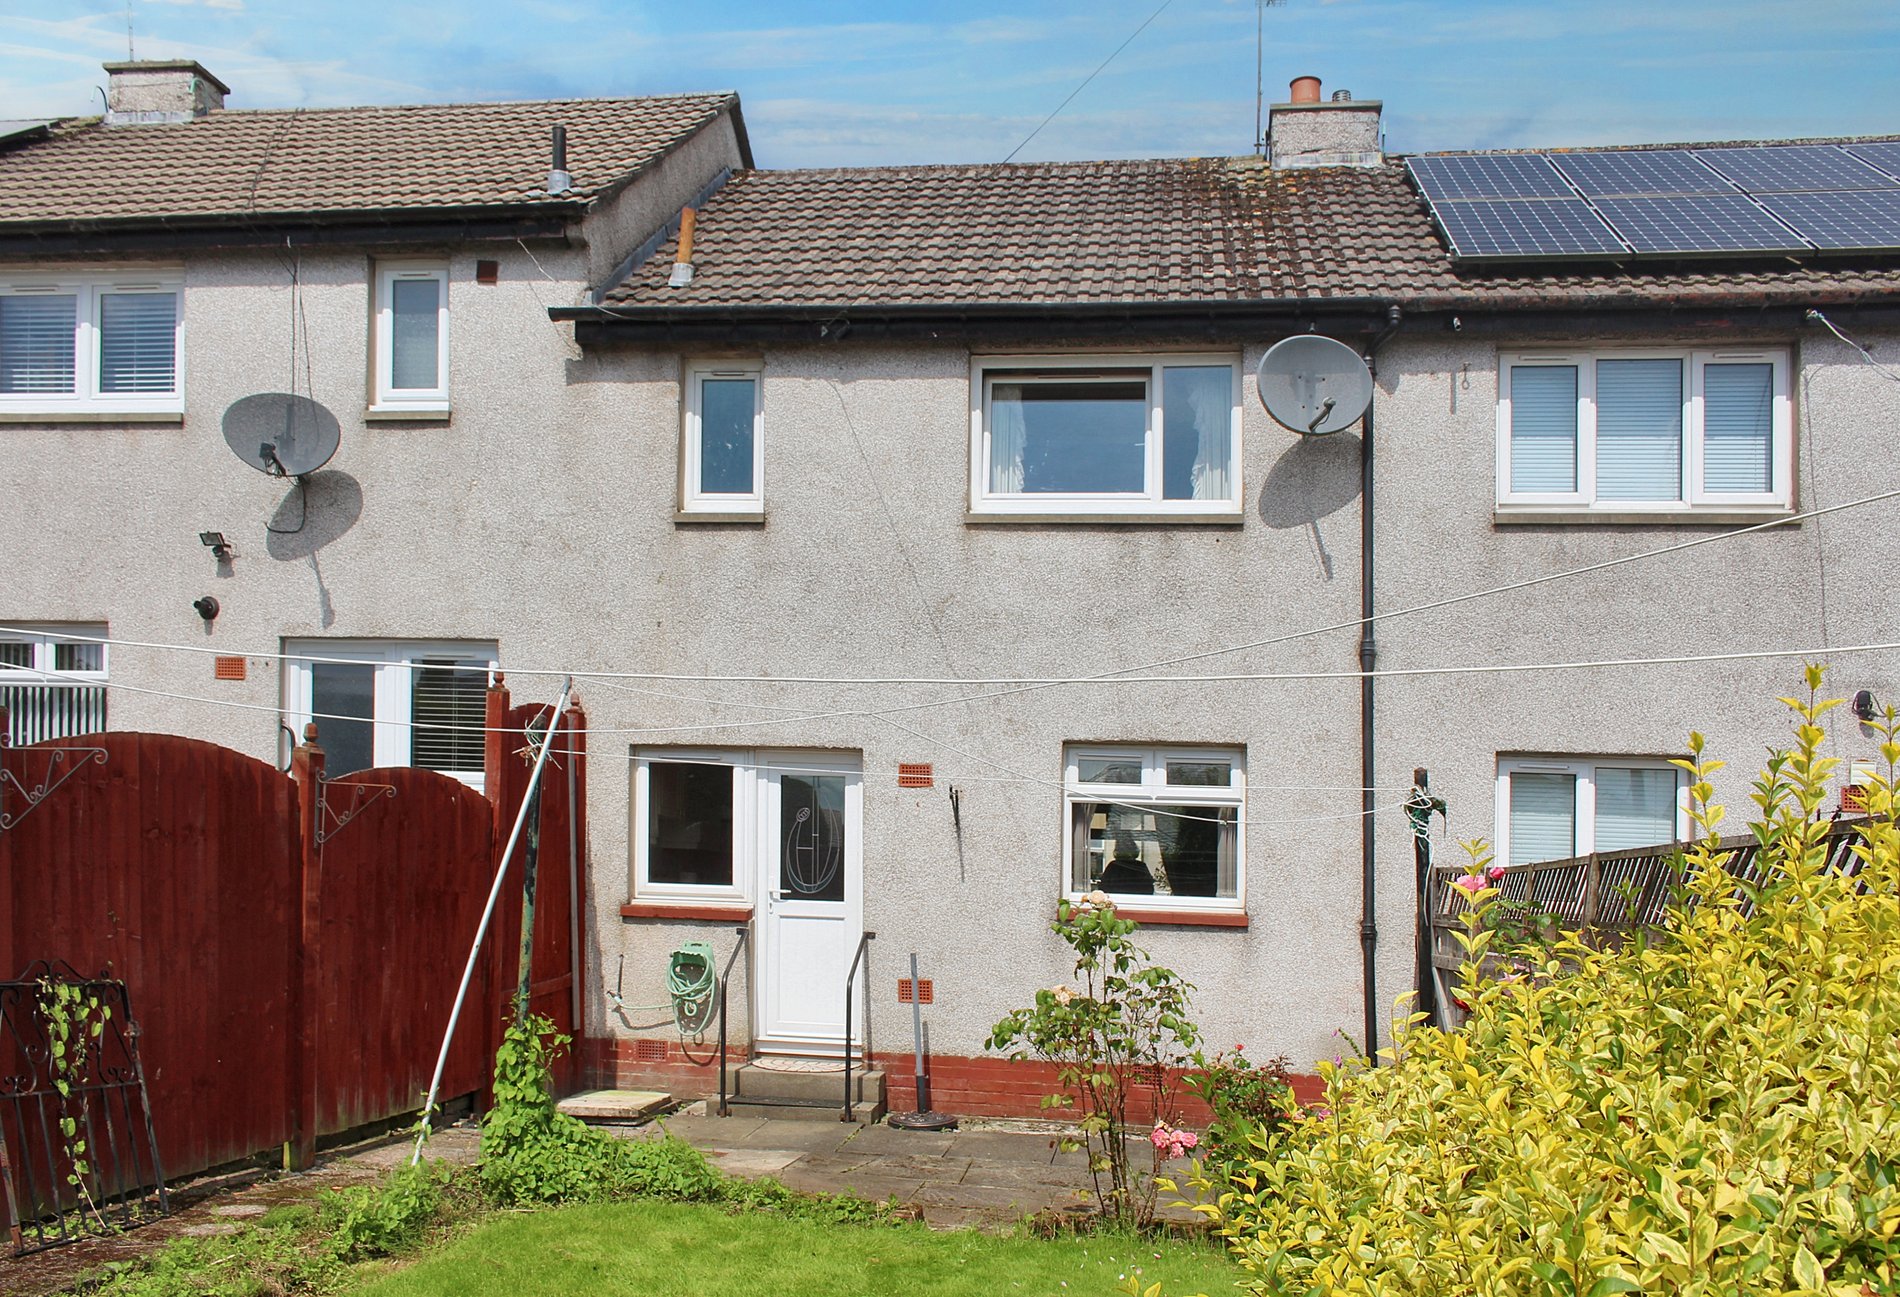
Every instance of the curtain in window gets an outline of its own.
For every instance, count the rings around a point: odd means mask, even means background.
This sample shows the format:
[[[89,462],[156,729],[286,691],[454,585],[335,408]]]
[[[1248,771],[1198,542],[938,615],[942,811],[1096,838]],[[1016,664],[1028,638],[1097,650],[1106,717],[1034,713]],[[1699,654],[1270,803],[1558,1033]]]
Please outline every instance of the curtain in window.
[[[1595,850],[1608,851],[1651,846],[1676,840],[1678,778],[1674,769],[1598,767],[1595,772],[1596,799],[1595,822]]]
[[[1026,443],[1026,422],[1022,406],[1023,388],[1021,384],[996,383],[991,388],[991,407],[989,491],[994,494],[1016,494],[1022,492],[1024,481],[1024,458]]]
[[[1596,369],[1596,497],[1601,500],[1681,500],[1683,362],[1672,359],[1599,360]]]
[[[72,394],[76,383],[75,350],[76,298],[71,295],[0,295],[0,394]]]
[[[1518,865],[1568,858],[1576,855],[1576,777],[1568,774],[1517,771],[1509,775],[1509,864]]]
[[[1511,369],[1510,490],[1514,493],[1573,493],[1578,489],[1577,448],[1578,379],[1575,366],[1518,366]]]
[[[105,293],[100,295],[100,361],[99,388],[102,393],[172,393],[175,389],[176,294],[152,293]]]
[[[1222,500],[1232,498],[1229,476],[1232,406],[1232,369],[1227,366],[1167,367],[1163,369],[1164,499]]]
[[[391,388],[401,390],[433,390],[439,388],[440,284],[435,278],[423,279],[396,279],[391,282],[392,319],[392,347]]]
[[[1703,488],[1708,492],[1764,493],[1772,490],[1772,434],[1773,365],[1763,363],[1707,364],[1703,369]]]

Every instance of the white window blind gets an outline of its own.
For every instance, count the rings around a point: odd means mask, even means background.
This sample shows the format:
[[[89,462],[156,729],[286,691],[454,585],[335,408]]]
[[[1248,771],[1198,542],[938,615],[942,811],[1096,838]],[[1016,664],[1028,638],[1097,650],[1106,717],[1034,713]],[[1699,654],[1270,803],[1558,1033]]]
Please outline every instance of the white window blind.
[[[76,391],[76,297],[72,295],[15,295],[0,296],[0,393],[23,395],[70,395]]]
[[[440,772],[483,770],[485,755],[486,690],[489,670],[487,662],[429,659],[412,671],[411,737],[411,764]]]
[[[1683,363],[1677,359],[1603,359],[1596,366],[1596,496],[1603,500],[1673,500],[1681,498],[1683,439]]]
[[[1578,490],[1578,370],[1573,366],[1517,366],[1511,369],[1510,485],[1513,492],[1532,494],[1571,494]]]
[[[1710,363],[1703,367],[1704,413],[1703,488],[1710,492],[1767,492],[1772,490],[1774,365],[1763,363]]]
[[[1678,775],[1674,769],[1595,767],[1595,851],[1605,851],[1651,846],[1676,840]]]
[[[176,295],[168,292],[104,292],[99,297],[100,341],[99,388],[104,394],[171,393],[176,389],[175,341],[177,318]]]
[[[1516,865],[1568,858],[1577,854],[1577,778],[1572,774],[1518,771],[1510,776],[1509,835],[1509,864]]]
[[[396,390],[436,390],[439,386],[440,282],[433,278],[396,278],[391,285],[392,332],[391,387]]]

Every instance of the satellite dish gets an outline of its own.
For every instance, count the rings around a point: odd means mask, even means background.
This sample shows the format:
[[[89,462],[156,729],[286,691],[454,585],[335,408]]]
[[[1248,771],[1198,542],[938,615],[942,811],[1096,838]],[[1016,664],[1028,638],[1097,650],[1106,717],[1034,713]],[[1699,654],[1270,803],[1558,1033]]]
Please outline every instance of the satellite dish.
[[[1302,435],[1324,435],[1338,432],[1357,422],[1369,407],[1373,393],[1373,378],[1364,360],[1352,347],[1329,337],[1311,334],[1288,337],[1268,348],[1257,370],[1257,389],[1262,404],[1277,422]]]
[[[260,472],[279,477],[303,477],[323,467],[334,455],[341,441],[338,420],[325,407],[308,398],[286,393],[258,393],[240,399],[226,409],[222,422],[223,436],[236,456]]]

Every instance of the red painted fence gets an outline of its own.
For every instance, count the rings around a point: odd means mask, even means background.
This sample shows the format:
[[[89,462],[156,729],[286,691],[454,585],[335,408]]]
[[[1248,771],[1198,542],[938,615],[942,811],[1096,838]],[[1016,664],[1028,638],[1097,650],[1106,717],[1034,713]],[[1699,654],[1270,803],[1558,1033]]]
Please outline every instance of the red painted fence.
[[[107,970],[130,988],[164,1171],[173,1178],[288,1146],[307,1162],[318,1139],[418,1110],[497,863],[529,779],[522,726],[549,708],[511,705],[500,684],[488,694],[487,797],[446,776],[415,768],[371,770],[323,783],[320,751],[300,747],[290,776],[227,748],[171,735],[108,733],[0,752],[0,904],[0,970],[11,976],[35,960],[62,960],[87,974]],[[573,1033],[573,897],[583,894],[585,717],[575,706],[557,736],[542,800],[533,1006]],[[522,871],[518,849],[445,1075],[444,1097],[480,1094],[516,982]],[[578,812],[575,856],[569,857],[569,773]]]

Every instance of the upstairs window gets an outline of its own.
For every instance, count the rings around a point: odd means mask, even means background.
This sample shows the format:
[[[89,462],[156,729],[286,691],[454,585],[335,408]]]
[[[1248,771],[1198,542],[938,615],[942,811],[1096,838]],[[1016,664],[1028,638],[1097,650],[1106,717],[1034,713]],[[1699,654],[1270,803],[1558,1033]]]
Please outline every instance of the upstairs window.
[[[979,359],[972,374],[972,509],[979,514],[1239,514],[1239,385],[1233,356],[1157,356],[1153,357],[1009,357]]]
[[[380,262],[375,275],[375,391],[372,410],[423,414],[448,412],[448,270],[440,263]]]
[[[16,746],[105,731],[107,724],[107,645],[99,641],[107,637],[105,625],[61,625],[0,631],[0,710],[6,713],[5,741]]]
[[[761,370],[756,366],[708,363],[691,365],[687,370],[682,511],[690,513],[758,513],[763,511],[763,416]]]
[[[1067,751],[1065,778],[1068,831],[1066,849],[1067,895],[1073,898],[1099,889],[1116,898],[1140,897],[1128,905],[1235,910],[1241,909],[1241,820],[1245,796],[1244,757],[1238,750],[1221,748],[1076,746]]]
[[[331,641],[294,641],[286,648],[285,713],[291,732],[300,739],[304,725],[314,719],[326,758],[326,776],[334,778],[368,768],[414,766],[442,772],[480,789],[484,778],[486,691],[499,657],[493,644],[465,642]]]
[[[0,413],[166,413],[182,411],[180,282],[176,275],[122,274],[26,278],[0,283]]]
[[[1498,500],[1501,506],[1556,506],[1625,511],[1792,505],[1792,423],[1787,354],[1777,351],[1618,351],[1506,356],[1501,367]]]

